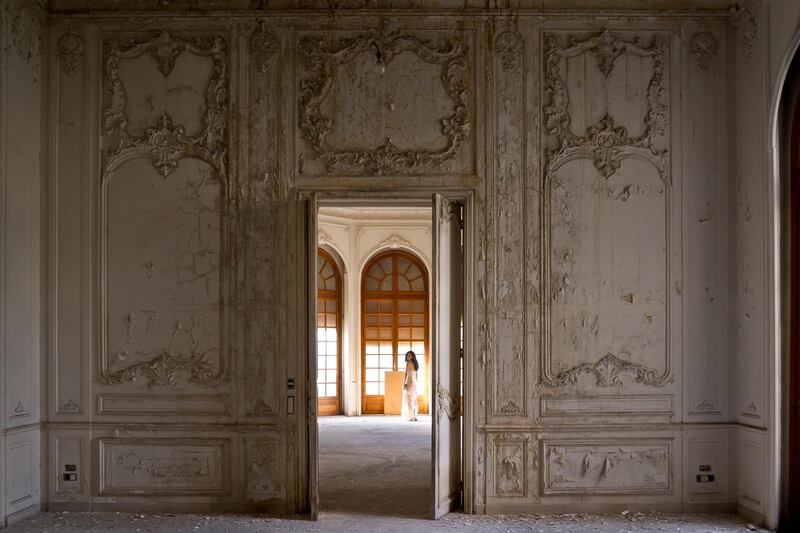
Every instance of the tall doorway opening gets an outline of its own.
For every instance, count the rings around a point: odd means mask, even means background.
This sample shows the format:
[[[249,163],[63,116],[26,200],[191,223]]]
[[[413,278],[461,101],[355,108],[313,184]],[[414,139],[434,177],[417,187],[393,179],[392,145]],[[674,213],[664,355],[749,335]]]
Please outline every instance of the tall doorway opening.
[[[379,254],[370,260],[363,272],[361,287],[361,322],[362,414],[396,414],[401,398],[397,397],[401,390],[388,390],[390,397],[387,404],[386,372],[402,372],[406,366],[405,354],[411,350],[415,353],[419,366],[417,381],[417,396],[420,415],[428,413],[430,362],[428,355],[429,321],[429,275],[422,261],[409,252],[398,250],[390,250]]]
[[[434,196],[433,201],[391,202],[346,201],[326,198],[319,207],[313,194],[305,209],[309,216],[307,246],[309,261],[309,292],[317,295],[307,316],[315,318],[309,332],[309,382],[317,384],[310,392],[308,441],[309,501],[312,515],[336,512],[426,518],[439,517],[462,505],[462,366],[462,356],[470,351],[469,341],[461,351],[463,323],[465,339],[469,336],[471,315],[465,315],[465,288],[471,276],[464,267],[464,243],[473,238],[464,231],[465,201]],[[405,396],[407,351],[415,352],[418,363],[415,392],[419,408],[418,421],[404,420],[392,406]],[[333,280],[338,280],[332,265],[339,258],[342,264],[335,293]],[[334,251],[335,255],[318,253],[320,249]],[[334,402],[338,402],[339,416],[335,416]]]

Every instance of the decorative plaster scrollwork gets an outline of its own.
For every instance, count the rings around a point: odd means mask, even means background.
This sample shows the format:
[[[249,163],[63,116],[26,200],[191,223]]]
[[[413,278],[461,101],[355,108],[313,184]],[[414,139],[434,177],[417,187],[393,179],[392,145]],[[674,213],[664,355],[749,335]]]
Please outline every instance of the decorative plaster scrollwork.
[[[459,206],[446,198],[441,198],[441,202],[439,212],[439,225],[442,226],[446,225],[453,221],[458,215]]]
[[[106,135],[118,138],[117,148],[106,151],[105,172],[110,172],[129,159],[139,157],[149,157],[160,176],[164,179],[177,167],[179,160],[185,157],[193,157],[208,162],[224,179],[227,155],[227,119],[229,95],[227,44],[222,36],[210,36],[187,40],[175,37],[165,31],[147,41],[134,41],[123,48],[115,38],[105,42],[105,75],[111,90],[111,102],[104,110]],[[184,51],[197,55],[211,58],[213,64],[211,77],[206,88],[203,128],[197,135],[186,135],[183,125],[175,125],[169,115],[164,113],[155,126],[146,129],[143,136],[134,136],[128,132],[127,97],[119,69],[121,60],[136,58],[146,53],[150,54],[157,63],[159,71],[166,77],[172,72],[176,58]]]
[[[80,406],[76,402],[69,398],[67,401],[59,405],[58,411],[61,412],[74,413],[80,411]]]
[[[80,69],[83,62],[85,45],[83,37],[79,34],[72,32],[62,35],[58,40],[57,45],[57,49],[59,60],[62,64],[63,72],[68,76],[74,76]]]
[[[175,385],[177,375],[181,373],[189,374],[189,382],[207,385],[215,385],[222,381],[225,374],[224,358],[219,357],[219,367],[215,373],[213,365],[208,361],[203,353],[194,353],[185,357],[172,354],[168,352],[164,352],[152,359],[134,364],[115,372],[102,372],[101,377],[106,384],[113,385],[133,382],[140,376],[146,377],[150,385]]]
[[[279,44],[277,37],[269,30],[266,22],[262,20],[258,22],[250,38],[250,55],[252,63],[257,67],[260,72],[264,73],[267,71],[269,61],[278,50]]]
[[[334,45],[326,45],[321,37],[309,36],[301,37],[300,46],[309,74],[300,81],[299,112],[301,133],[311,144],[315,157],[325,163],[327,169],[346,168],[364,175],[406,174],[443,163],[456,157],[462,144],[468,137],[470,126],[468,102],[466,46],[460,40],[442,41],[425,40],[407,33],[372,31],[355,37],[339,39]],[[453,102],[453,113],[441,119],[442,132],[447,138],[447,144],[439,150],[413,149],[400,149],[388,138],[379,146],[373,149],[342,149],[331,146],[326,138],[333,128],[334,119],[324,114],[321,105],[334,81],[336,67],[352,60],[365,51],[372,53],[377,47],[383,65],[389,65],[397,55],[410,51],[429,64],[441,65],[441,79],[447,94]]]
[[[518,32],[504,31],[495,38],[495,48],[501,60],[502,69],[507,73],[515,72],[519,67],[522,61],[524,43]]]
[[[711,33],[707,31],[697,32],[691,39],[690,44],[690,51],[697,63],[698,69],[705,74],[709,74],[713,60],[719,49],[719,43],[716,37]]]
[[[740,2],[729,7],[732,24],[741,37],[741,42],[743,54],[748,64],[752,56],[753,47],[753,43],[757,34],[757,24],[754,15],[748,6]]]
[[[441,419],[443,415],[446,415],[449,420],[454,421],[460,415],[460,398],[458,394],[453,395],[439,384],[437,384],[437,390],[436,394],[437,404],[437,419]]]
[[[622,374],[629,374],[633,376],[636,382],[659,387],[671,382],[675,379],[666,372],[661,374],[657,371],[641,364],[622,359],[613,354],[607,354],[594,363],[582,363],[545,380],[545,384],[551,386],[560,386],[576,383],[580,375],[584,373],[594,374],[596,378],[596,384],[603,387],[616,386],[623,387]]]
[[[382,241],[379,247],[387,246],[392,249],[396,249],[402,246],[412,248],[414,248],[413,244],[406,239],[399,235],[394,233]]]
[[[603,176],[607,178],[617,171],[624,159],[635,157],[648,161],[654,165],[662,177],[666,179],[667,151],[656,149],[655,138],[664,135],[667,122],[667,107],[659,101],[664,89],[665,42],[659,34],[655,36],[650,47],[643,47],[639,40],[627,41],[605,30],[601,34],[583,41],[572,40],[567,47],[561,48],[553,35],[546,37],[546,59],[545,90],[551,101],[544,107],[547,130],[558,140],[558,147],[548,152],[547,173],[548,177],[564,163],[575,158],[590,158]],[[560,63],[563,58],[574,58],[586,53],[592,53],[605,79],[614,69],[615,60],[624,52],[636,57],[650,57],[653,62],[653,72],[647,88],[646,101],[647,108],[644,120],[644,132],[636,137],[631,137],[626,128],[617,124],[612,116],[607,111],[598,124],[589,126],[584,136],[575,135],[570,128],[569,99],[567,85],[561,74]]]

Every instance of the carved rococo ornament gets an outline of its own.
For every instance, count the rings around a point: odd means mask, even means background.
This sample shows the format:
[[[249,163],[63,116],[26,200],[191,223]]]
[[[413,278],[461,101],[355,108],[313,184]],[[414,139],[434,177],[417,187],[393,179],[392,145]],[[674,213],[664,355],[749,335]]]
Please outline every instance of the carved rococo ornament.
[[[188,374],[189,382],[207,385],[216,385],[223,380],[225,373],[224,358],[219,357],[219,367],[216,372],[213,366],[202,353],[193,353],[186,356],[177,355],[165,350],[159,355],[149,360],[134,364],[115,372],[102,372],[101,377],[106,384],[115,385],[134,382],[140,376],[145,377],[150,385],[160,385],[171,386],[175,385],[177,376],[183,373]]]
[[[560,386],[576,383],[582,373],[594,374],[596,378],[596,385],[603,387],[615,386],[619,387],[623,386],[622,375],[627,374],[633,376],[635,382],[653,386],[660,387],[672,382],[675,378],[669,375],[669,370],[661,373],[642,364],[630,361],[609,353],[594,363],[582,363],[560,373],[545,380],[545,384],[551,386]]]
[[[748,64],[752,56],[753,47],[753,43],[757,34],[757,24],[754,16],[749,7],[741,2],[738,2],[729,8],[732,23],[734,27],[741,36],[742,51],[746,61]]]
[[[57,49],[59,60],[62,64],[63,72],[68,76],[74,76],[80,69],[83,62],[85,45],[83,37],[79,34],[74,32],[70,32],[62,35],[58,40],[57,45]]]
[[[279,44],[277,37],[269,30],[266,22],[262,20],[257,23],[250,39],[250,56],[252,62],[260,72],[265,73],[268,69],[268,64],[270,60],[278,50]]]
[[[460,398],[458,394],[453,395],[447,390],[442,387],[440,383],[437,383],[436,397],[437,409],[436,408],[437,419],[441,419],[445,414],[449,420],[454,421],[460,415]]]
[[[518,32],[514,31],[504,31],[495,37],[495,49],[500,59],[500,63],[504,72],[508,73],[516,71],[521,65],[523,56],[524,44],[522,38]]]
[[[690,51],[696,60],[698,68],[701,72],[708,74],[711,69],[712,61],[718,52],[719,48],[719,43],[716,37],[711,33],[707,31],[697,32],[691,39],[690,44]]]
[[[629,158],[638,158],[652,163],[663,179],[667,179],[667,152],[656,148],[654,139],[665,134],[667,119],[666,106],[659,101],[664,90],[665,46],[662,36],[656,35],[651,46],[646,48],[638,40],[626,41],[607,30],[584,41],[572,40],[568,47],[560,47],[555,36],[547,36],[546,41],[546,81],[545,90],[551,101],[544,108],[547,130],[558,140],[558,147],[548,152],[547,178],[566,162],[578,158],[588,158],[593,160],[596,167],[606,179],[619,169],[623,160]],[[589,126],[584,136],[577,135],[570,129],[569,100],[567,85],[561,74],[560,63],[562,59],[574,58],[587,53],[593,55],[604,78],[608,77],[614,69],[616,59],[623,53],[638,57],[650,57],[653,61],[653,73],[647,87],[646,102],[647,108],[644,120],[644,132],[636,137],[631,137],[625,127],[616,124],[615,120],[607,111],[598,124]]]
[[[408,34],[373,30],[355,37],[338,39],[334,45],[326,45],[320,36],[303,36],[299,42],[308,73],[300,82],[299,97],[299,126],[304,138],[310,142],[315,158],[323,162],[327,170],[342,169],[364,175],[408,174],[443,163],[456,157],[462,144],[468,138],[470,127],[468,102],[466,46],[457,38],[448,42],[427,40]],[[321,107],[335,79],[337,67],[351,61],[364,52],[374,53],[377,48],[382,65],[388,66],[396,56],[405,52],[412,52],[428,64],[441,65],[441,79],[447,94],[453,102],[453,112],[441,120],[442,132],[447,139],[446,145],[438,150],[412,149],[400,149],[388,138],[379,146],[373,149],[341,149],[331,146],[326,139],[333,129],[334,119],[324,114]]]
[[[104,52],[105,76],[111,89],[111,101],[104,111],[104,123],[107,136],[117,138],[117,147],[106,151],[105,170],[107,175],[129,159],[140,157],[148,157],[162,178],[167,178],[182,158],[193,157],[209,163],[221,177],[225,177],[227,154],[227,118],[229,98],[227,44],[222,36],[210,36],[187,40],[175,37],[165,31],[146,41],[134,41],[123,47],[116,39],[106,40]],[[159,72],[166,77],[172,72],[176,58],[184,51],[212,59],[212,73],[206,88],[203,128],[197,135],[186,135],[184,126],[174,124],[169,114],[162,115],[155,126],[147,128],[143,136],[134,136],[128,132],[127,97],[119,72],[120,62],[126,59],[134,59],[146,53],[151,55],[157,63]]]

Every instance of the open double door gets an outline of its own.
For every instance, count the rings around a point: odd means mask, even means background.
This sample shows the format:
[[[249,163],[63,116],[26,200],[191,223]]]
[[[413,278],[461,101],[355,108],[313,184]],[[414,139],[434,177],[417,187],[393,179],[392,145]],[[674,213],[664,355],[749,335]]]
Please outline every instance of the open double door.
[[[464,243],[469,242],[468,235],[464,235],[465,220],[471,213],[471,196],[449,199],[433,193],[432,204],[433,265],[432,280],[432,334],[431,413],[433,422],[432,435],[432,480],[434,489],[431,514],[432,518],[439,518],[462,505],[462,386],[461,373],[462,365],[461,326],[469,324],[464,318],[465,271]],[[301,509],[316,518],[319,509],[318,494],[318,450],[316,374],[316,303],[317,207],[316,198],[312,195],[306,197],[304,209],[306,265],[306,284],[308,308],[308,346],[306,392],[308,396],[307,417],[307,460],[300,468],[301,479],[306,474],[307,483],[300,482],[305,497],[301,499]]]

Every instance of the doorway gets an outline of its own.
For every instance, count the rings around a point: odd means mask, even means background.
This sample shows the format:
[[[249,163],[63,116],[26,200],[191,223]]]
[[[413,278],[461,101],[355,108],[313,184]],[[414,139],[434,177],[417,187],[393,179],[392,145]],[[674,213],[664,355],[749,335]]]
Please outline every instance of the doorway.
[[[308,489],[311,514],[342,511],[401,516],[438,517],[462,505],[462,449],[468,454],[469,444],[462,441],[461,369],[469,373],[461,357],[470,353],[471,314],[466,303],[471,272],[466,256],[472,257],[471,234],[464,221],[471,213],[471,195],[466,194],[452,200],[436,195],[430,200],[345,200],[331,196],[310,195],[306,206],[308,258],[322,245],[337,241],[336,232],[347,235],[347,245],[338,241],[337,251],[348,247],[361,257],[344,261],[342,308],[344,314],[342,363],[336,368],[343,370],[342,389],[345,416],[323,418],[323,396],[312,397],[308,429]],[[400,211],[427,209],[429,257],[414,252],[425,247],[402,235],[401,227],[383,227],[383,239],[363,246],[356,237],[365,235],[366,222],[356,229],[330,226],[331,210],[372,210],[371,220],[387,222],[388,215],[375,215],[376,211],[393,208]],[[401,373],[406,347],[419,353],[419,395],[421,411],[431,413],[412,423],[384,414],[387,383],[386,372]],[[320,384],[320,369],[319,356],[313,348],[309,354],[309,382]],[[420,498],[410,511],[403,503],[403,491]],[[309,347],[319,348],[318,327],[310,328]],[[318,276],[308,276],[310,293],[317,294]],[[400,467],[386,479],[380,479],[388,464]],[[318,273],[317,252],[308,269]],[[348,356],[356,347],[359,358],[356,365]],[[316,308],[310,314],[318,325],[320,314]],[[464,394],[470,394],[469,378],[464,382]],[[309,304],[318,305],[321,298],[308,299]],[[352,297],[354,284],[358,290],[355,303]],[[462,322],[465,342],[461,350]],[[319,386],[308,393],[320,392]]]

